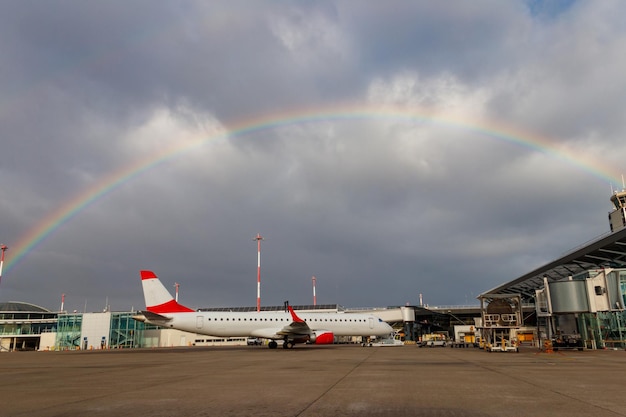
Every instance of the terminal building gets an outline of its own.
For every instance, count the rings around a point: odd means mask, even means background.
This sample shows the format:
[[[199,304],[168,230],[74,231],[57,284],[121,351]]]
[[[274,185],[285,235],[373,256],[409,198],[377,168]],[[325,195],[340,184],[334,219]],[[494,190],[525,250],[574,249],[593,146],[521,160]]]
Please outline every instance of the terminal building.
[[[610,233],[516,279],[492,289],[483,294],[520,295],[522,302],[534,307],[537,322],[538,336],[539,340],[553,340],[558,346],[596,349],[597,348],[626,348],[626,191],[615,192],[611,199],[614,208],[609,214]]]
[[[56,330],[58,318],[58,314],[36,305],[22,302],[2,302],[0,305],[0,352],[5,352],[15,350],[34,350],[39,348],[41,335]]]
[[[423,335],[438,332],[455,334],[455,327],[475,328],[496,337],[504,331],[519,341],[526,341],[540,347],[546,341],[554,342],[555,346],[584,349],[615,348],[626,348],[626,191],[619,191],[610,197],[614,208],[609,214],[610,233],[522,276],[483,293],[478,297],[482,305],[459,307],[398,306],[369,310],[392,325],[405,341],[418,341]],[[54,312],[32,304],[20,302],[0,302],[0,352],[19,350],[63,350],[247,344],[246,338],[219,338],[155,327],[133,319],[135,312],[115,312],[81,313]],[[320,306],[293,306],[296,311],[343,311],[347,314],[351,313],[337,305]],[[227,310],[250,311],[256,307],[240,307]],[[494,342],[501,340],[504,349],[504,336]],[[284,306],[263,309],[282,309]]]

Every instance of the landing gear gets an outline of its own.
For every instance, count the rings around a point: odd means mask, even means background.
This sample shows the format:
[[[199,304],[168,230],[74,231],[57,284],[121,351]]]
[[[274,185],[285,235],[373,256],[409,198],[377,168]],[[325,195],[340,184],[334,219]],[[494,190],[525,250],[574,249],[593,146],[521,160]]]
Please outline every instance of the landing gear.
[[[283,349],[290,349],[294,348],[295,344],[295,342],[293,341],[285,340],[282,345]],[[277,341],[273,340],[271,340],[268,344],[268,348],[272,349],[276,349],[278,346],[278,345]]]

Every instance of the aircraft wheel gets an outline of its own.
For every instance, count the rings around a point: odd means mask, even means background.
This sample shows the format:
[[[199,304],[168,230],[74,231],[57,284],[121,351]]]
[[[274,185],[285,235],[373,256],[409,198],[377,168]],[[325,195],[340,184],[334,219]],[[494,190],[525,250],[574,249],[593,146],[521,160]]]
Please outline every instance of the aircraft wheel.
[[[268,347],[271,349],[276,349],[277,347],[277,342],[272,340],[268,343]]]

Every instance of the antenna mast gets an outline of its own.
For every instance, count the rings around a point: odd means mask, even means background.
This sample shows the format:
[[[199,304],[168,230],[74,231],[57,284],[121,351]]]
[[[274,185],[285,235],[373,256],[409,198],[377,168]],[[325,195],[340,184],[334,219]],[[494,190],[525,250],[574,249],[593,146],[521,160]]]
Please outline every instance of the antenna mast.
[[[2,244],[0,244],[1,255],[0,260],[0,281],[2,277],[2,270],[5,256],[5,252],[8,248],[6,245]]]
[[[256,236],[252,239],[257,241],[257,260],[258,258],[257,267],[257,312],[260,312],[260,279],[261,257],[261,241],[265,239],[263,238],[258,232]]]

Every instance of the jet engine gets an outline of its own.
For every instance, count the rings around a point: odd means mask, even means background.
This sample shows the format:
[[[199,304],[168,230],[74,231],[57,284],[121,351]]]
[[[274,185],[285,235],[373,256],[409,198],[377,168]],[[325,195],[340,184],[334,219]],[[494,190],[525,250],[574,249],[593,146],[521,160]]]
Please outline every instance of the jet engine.
[[[317,344],[332,344],[334,341],[334,335],[332,332],[323,330],[317,330],[311,334],[309,339],[310,343]]]

